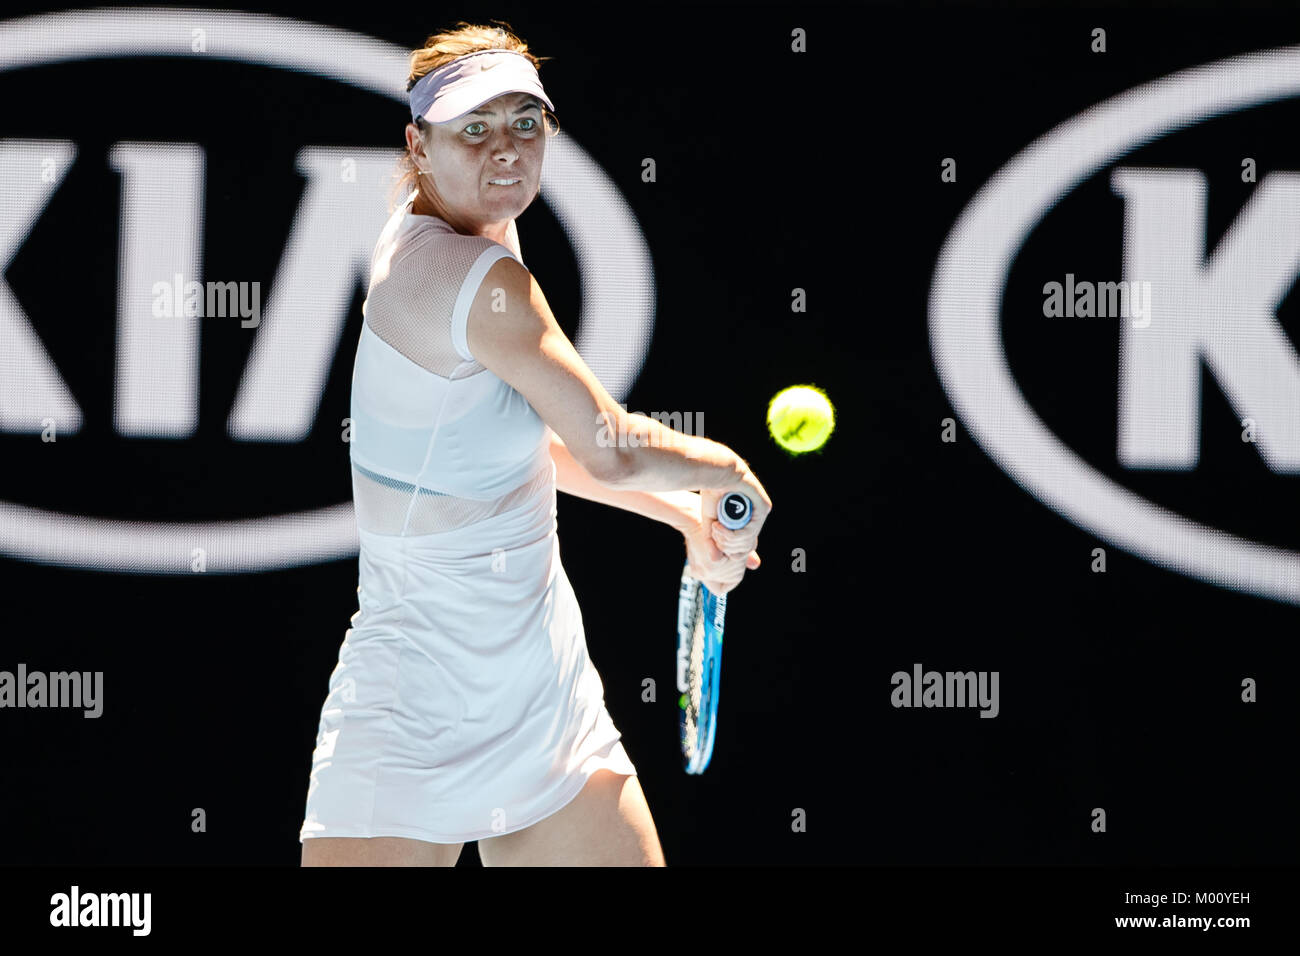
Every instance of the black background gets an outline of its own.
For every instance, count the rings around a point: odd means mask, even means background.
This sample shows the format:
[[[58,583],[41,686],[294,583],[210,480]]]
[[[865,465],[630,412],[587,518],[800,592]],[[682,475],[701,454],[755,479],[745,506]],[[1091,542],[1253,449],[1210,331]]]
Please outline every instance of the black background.
[[[758,547],[765,563],[730,596],[717,749],[705,776],[682,773],[671,694],[681,536],[640,516],[561,495],[559,537],[611,714],[637,767],[669,864],[1286,863],[1300,850],[1290,733],[1296,726],[1296,608],[1184,578],[1098,541],[1022,491],[959,427],[956,444],[940,441],[942,419],[955,416],[933,370],[926,307],[936,254],[955,218],[985,180],[1032,140],[1096,102],[1171,72],[1238,53],[1300,43],[1300,27],[1283,11],[783,6],[656,6],[625,11],[475,3],[433,8],[366,4],[324,15],[304,5],[260,9],[346,28],[409,48],[458,19],[504,19],[547,61],[540,72],[564,130],[599,162],[634,210],[655,262],[656,336],[628,409],[703,411],[708,434],[748,459],[777,506]],[[71,570],[0,558],[4,669],[105,671],[105,715],[29,710],[0,712],[0,862],[294,864],[319,710],[356,597],[356,558],[244,576],[155,577]],[[334,425],[347,415],[351,354],[340,348],[312,439],[299,446],[236,447],[222,432],[249,339],[235,328],[204,332],[200,434],[189,444],[119,439],[110,427],[118,190],[105,150],[125,139],[199,142],[207,152],[206,271],[270,282],[303,185],[291,162],[302,145],[401,146],[403,107],[328,80],[230,63],[149,59],[87,62],[0,74],[4,136],[74,138],[80,157],[6,276],[88,415],[84,432],[52,453],[31,436],[0,435],[0,500],[129,519],[218,519],[318,507],[349,497],[347,454]],[[1004,324],[1009,361],[1028,399],[1065,443],[1145,497],[1249,538],[1297,548],[1297,477],[1272,474],[1237,437],[1231,408],[1206,377],[1200,469],[1131,476],[1115,463],[1114,327],[1046,326],[1035,290],[1068,271],[1119,278],[1121,205],[1101,171],[1041,224],[1013,269]],[[1291,101],[1173,135],[1124,161],[1203,169],[1210,178],[1212,242],[1254,188],[1239,181],[1240,156],[1257,156],[1261,171],[1300,168]],[[890,674],[919,662],[928,669],[1000,671],[1001,714],[892,708]],[[766,436],[764,410],[777,389],[811,381],[836,402],[839,428],[822,453],[791,459]],[[575,334],[579,281],[563,232],[540,201],[518,221],[524,255],[566,331]],[[354,343],[361,321],[359,288],[342,342]],[[791,28],[807,30],[808,53],[789,52]],[[1089,52],[1092,27],[1107,29],[1108,52]],[[1242,678],[1258,680],[1259,702],[1240,702]],[[940,182],[942,158],[957,158],[958,182]],[[807,289],[808,312],[790,313],[792,288]],[[1089,571],[1095,546],[1107,547],[1107,573]],[[660,683],[658,703],[640,701],[646,676]],[[1107,832],[1091,832],[1091,808],[1107,809]],[[190,832],[193,808],[207,811],[207,833]],[[658,182],[640,181],[645,156],[656,159]],[[807,572],[790,570],[793,549],[807,552]],[[794,809],[807,811],[807,832],[791,832]],[[1296,343],[1290,305],[1280,315]]]

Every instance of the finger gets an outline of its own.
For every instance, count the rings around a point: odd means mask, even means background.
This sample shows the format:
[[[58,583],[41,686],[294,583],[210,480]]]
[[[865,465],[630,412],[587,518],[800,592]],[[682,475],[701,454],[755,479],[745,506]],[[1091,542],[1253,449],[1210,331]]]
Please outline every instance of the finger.
[[[745,557],[753,548],[754,542],[750,535],[726,528],[719,523],[714,526],[713,539],[723,551],[732,557]]]
[[[721,560],[722,558],[732,556],[732,552],[730,548],[731,543],[728,539],[727,533],[720,524],[715,523],[712,530],[709,540],[711,545],[714,549],[714,560]]]
[[[756,551],[751,551],[747,558],[747,566],[750,570],[757,569],[761,564],[761,559]]]

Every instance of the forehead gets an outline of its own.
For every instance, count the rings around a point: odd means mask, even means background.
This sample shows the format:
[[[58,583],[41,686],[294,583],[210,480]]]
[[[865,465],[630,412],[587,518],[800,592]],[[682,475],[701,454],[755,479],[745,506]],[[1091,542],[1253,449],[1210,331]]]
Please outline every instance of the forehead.
[[[483,115],[489,115],[494,113],[518,111],[534,105],[540,106],[540,102],[535,95],[528,93],[507,93],[490,100],[470,111],[466,116]]]

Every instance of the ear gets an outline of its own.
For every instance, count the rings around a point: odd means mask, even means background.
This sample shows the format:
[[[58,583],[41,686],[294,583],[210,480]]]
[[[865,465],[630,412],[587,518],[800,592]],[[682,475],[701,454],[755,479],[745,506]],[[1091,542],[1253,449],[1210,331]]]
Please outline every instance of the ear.
[[[405,131],[408,147],[408,151],[418,156],[423,157],[426,153],[424,139],[418,127],[412,122],[407,124]]]

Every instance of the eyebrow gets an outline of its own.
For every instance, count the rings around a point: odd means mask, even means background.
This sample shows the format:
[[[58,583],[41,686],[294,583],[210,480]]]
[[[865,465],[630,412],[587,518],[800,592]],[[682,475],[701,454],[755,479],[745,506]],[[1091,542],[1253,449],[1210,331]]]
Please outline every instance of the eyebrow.
[[[514,111],[516,115],[520,113],[525,112],[530,109],[540,109],[539,105],[535,100],[526,103]],[[468,115],[483,115],[488,116],[495,115],[495,111],[477,109],[470,112]]]

